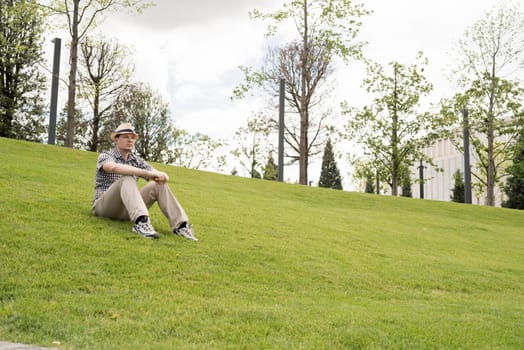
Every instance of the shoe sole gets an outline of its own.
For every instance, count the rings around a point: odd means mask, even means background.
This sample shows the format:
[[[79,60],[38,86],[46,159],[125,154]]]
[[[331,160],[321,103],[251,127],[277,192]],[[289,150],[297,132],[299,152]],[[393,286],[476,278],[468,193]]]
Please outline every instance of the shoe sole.
[[[178,233],[174,233],[177,235],[186,239],[194,241],[198,241],[199,240],[195,237],[189,237]]]
[[[157,233],[153,234],[144,235],[139,232],[134,228],[132,230],[133,232],[138,234],[139,236],[150,239],[158,239],[159,237],[159,235]]]

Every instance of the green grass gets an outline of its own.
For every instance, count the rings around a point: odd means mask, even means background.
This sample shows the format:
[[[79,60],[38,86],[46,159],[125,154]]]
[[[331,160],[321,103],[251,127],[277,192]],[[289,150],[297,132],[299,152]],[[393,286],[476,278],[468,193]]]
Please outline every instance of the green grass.
[[[228,176],[155,164],[171,176],[170,185],[192,220],[199,242],[191,242],[169,234],[169,226],[156,206],[151,212],[153,223],[162,236],[153,242],[131,234],[131,224],[93,217],[90,213],[97,154],[0,138],[0,340],[54,346],[63,349],[516,349],[524,349],[524,211],[344,192]]]

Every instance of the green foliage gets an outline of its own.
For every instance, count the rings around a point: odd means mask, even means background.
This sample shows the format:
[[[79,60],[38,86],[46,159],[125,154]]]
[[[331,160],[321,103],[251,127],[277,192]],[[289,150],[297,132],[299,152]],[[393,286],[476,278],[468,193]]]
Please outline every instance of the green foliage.
[[[335,189],[342,190],[342,179],[335,158],[332,145],[330,140],[328,140],[325,147],[323,157],[320,176],[318,185],[319,187]]]
[[[256,71],[250,67],[239,66],[239,70],[240,69],[244,76],[244,82],[238,86],[234,88],[233,93],[232,99],[240,99],[245,98],[246,94],[251,91],[251,94],[254,89],[262,87],[267,80],[267,76],[260,72]]]
[[[390,185],[392,195],[397,195],[398,188],[401,184],[402,169],[410,166],[418,159],[427,158],[423,153],[423,148],[431,143],[437,136],[431,133],[442,126],[443,120],[439,117],[426,112],[418,112],[420,98],[432,91],[432,86],[423,75],[424,68],[428,63],[420,52],[416,63],[408,66],[395,62],[391,62],[389,70],[378,64],[368,63],[368,75],[364,82],[368,92],[376,96],[372,104],[360,110],[349,107],[347,103],[343,103],[344,113],[350,117],[346,129],[346,138],[356,141],[364,147],[364,158],[369,159],[381,176],[380,180],[386,182]],[[426,133],[426,137],[419,136]]]
[[[77,149],[86,150],[88,149],[89,139],[88,134],[89,124],[86,117],[85,117],[80,109],[75,109],[75,130],[73,143],[73,147]],[[66,103],[63,109],[60,113],[57,123],[56,128],[56,144],[61,146],[65,146],[66,142],[67,132],[67,112],[68,108]]]
[[[267,36],[273,36],[278,30],[278,26],[287,20],[295,23],[300,38],[304,38],[307,32],[314,40],[313,45],[327,48],[330,56],[338,56],[347,61],[351,58],[361,58],[363,43],[355,40],[359,33],[361,24],[361,18],[372,13],[365,9],[363,5],[349,0],[293,0],[283,4],[282,9],[271,13],[263,13],[256,9],[249,14],[252,18],[271,21],[268,27]]]
[[[488,89],[484,90],[489,93],[489,87],[494,78],[503,78],[509,80],[517,72],[515,68],[524,63],[522,53],[524,49],[524,17],[519,5],[513,2],[499,2],[480,19],[467,29],[455,47],[455,52],[457,59],[457,65],[453,75],[456,81],[466,90],[470,87],[472,81],[479,80]],[[487,75],[490,79],[484,80]]]
[[[215,167],[215,169],[220,169],[225,166],[225,159],[221,156],[217,156],[217,150],[223,146],[223,141],[213,139],[207,135],[199,133],[192,134],[185,130],[175,128],[172,134],[172,144],[167,151],[168,159],[166,163],[193,169],[207,169],[210,167]]]
[[[513,82],[486,75],[484,79],[474,81],[471,87],[463,94],[456,94],[453,99],[444,102],[448,105],[444,109],[449,114],[461,115],[461,106],[467,106],[470,134],[470,145],[479,161],[472,170],[472,174],[477,180],[481,193],[485,191],[488,198],[488,205],[493,205],[489,197],[493,198],[493,192],[496,184],[502,180],[506,172],[505,168],[512,157],[511,144],[517,138],[520,127],[524,122],[524,109],[521,102],[524,97],[524,91],[519,82]],[[456,144],[463,142],[459,134],[450,134]]]
[[[465,203],[465,185],[462,173],[459,169],[453,174],[454,186],[452,189],[452,194],[450,198],[453,202],[464,203]]]
[[[375,189],[374,180],[372,176],[368,175],[366,178],[365,187],[365,193],[375,193]]]
[[[258,170],[255,169],[254,168],[250,174],[250,177],[256,179],[261,179],[262,177],[262,176]]]
[[[453,76],[463,91],[447,103],[447,109],[456,116],[463,107],[469,111],[471,131],[471,143],[479,159],[478,167],[472,175],[479,180],[479,187],[486,190],[486,205],[495,205],[495,187],[501,180],[508,162],[511,158],[509,143],[515,139],[518,127],[524,123],[522,101],[524,97],[524,90],[520,85],[519,79],[515,75],[516,67],[524,67],[524,15],[516,4],[502,2],[467,30],[457,47],[458,64]]]
[[[384,166],[379,162],[377,158],[373,159],[368,159],[361,157],[354,157],[348,156],[349,161],[352,165],[354,170],[352,176],[360,183],[360,187],[367,193],[375,193],[379,194],[385,190],[380,184],[380,180],[387,177],[387,172]]]
[[[514,153],[513,162],[508,170],[509,176],[504,187],[504,191],[508,198],[502,204],[503,207],[518,209],[524,209],[524,127],[521,127],[518,141],[517,142],[514,147]]]
[[[152,89],[149,85],[143,83],[139,83],[128,86],[124,92],[120,94],[112,107],[112,118],[105,121],[99,144],[101,145],[102,149],[108,149],[113,147],[110,138],[110,134],[117,126],[123,122],[130,122],[135,128],[136,132],[140,135],[135,147],[137,153],[143,158],[149,161],[158,162],[166,162],[167,154],[172,140],[173,126],[170,118],[168,105],[160,94]]]
[[[45,23],[42,11],[33,1],[23,0],[2,0],[0,5],[0,136],[35,141],[40,141],[45,133],[44,114],[43,109],[44,105],[43,98],[45,91],[45,79],[38,66],[44,59],[44,54],[42,46]]]
[[[268,159],[266,164],[264,168],[263,177],[263,179],[268,180],[277,181],[278,179],[278,168],[273,158],[272,152],[269,152]]]
[[[253,178],[260,178],[262,177],[260,172],[264,162],[264,155],[268,153],[268,149],[271,149],[269,138],[271,128],[267,119],[261,114],[257,114],[250,117],[247,121],[247,125],[237,129],[233,142],[236,148],[232,149],[231,153],[238,161],[242,166],[246,174]]]
[[[411,186],[412,188],[412,183],[410,174],[407,168],[406,169],[401,178],[401,196],[404,197],[413,197]]]
[[[360,349],[524,349],[524,330],[521,325],[524,306],[522,211],[361,194],[222,175],[159,164],[153,165],[171,176],[170,186],[190,217],[200,242],[190,242],[174,235],[156,205],[150,210],[154,226],[162,235],[158,241],[144,240],[131,232],[131,223],[93,217],[90,211],[96,153],[0,138],[0,293],[0,340],[35,344],[63,349]]]

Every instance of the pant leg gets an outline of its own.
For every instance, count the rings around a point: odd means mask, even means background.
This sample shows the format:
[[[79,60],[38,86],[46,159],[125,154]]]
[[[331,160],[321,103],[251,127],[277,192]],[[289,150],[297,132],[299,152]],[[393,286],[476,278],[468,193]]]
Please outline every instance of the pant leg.
[[[132,176],[122,176],[121,178],[111,185],[107,191],[94,203],[93,210],[94,215],[104,217],[120,220],[130,220],[134,222],[138,217],[144,215],[149,216],[148,211],[143,199],[138,188],[136,179]]]
[[[145,205],[149,208],[157,201],[161,210],[168,220],[171,228],[173,230],[179,226],[184,222],[188,222],[188,217],[184,210],[176,198],[167,184],[159,184],[152,182],[145,186],[140,190]]]

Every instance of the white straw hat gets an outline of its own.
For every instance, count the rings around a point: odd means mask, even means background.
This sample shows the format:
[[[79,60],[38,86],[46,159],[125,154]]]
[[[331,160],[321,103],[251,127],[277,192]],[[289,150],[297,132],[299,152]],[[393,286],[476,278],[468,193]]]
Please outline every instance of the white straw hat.
[[[135,131],[133,127],[130,123],[124,123],[120,125],[119,125],[117,129],[113,132],[112,132],[110,137],[114,142],[117,135],[118,136],[122,134],[133,134],[135,139],[138,139],[138,135]]]

